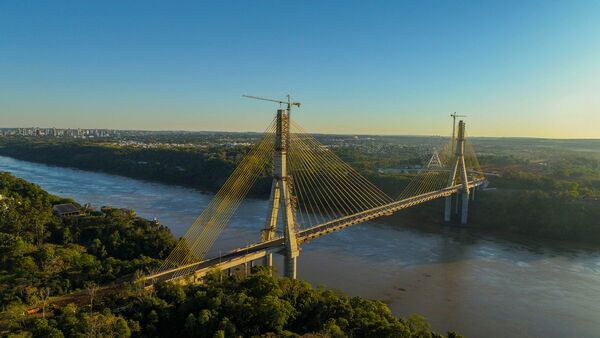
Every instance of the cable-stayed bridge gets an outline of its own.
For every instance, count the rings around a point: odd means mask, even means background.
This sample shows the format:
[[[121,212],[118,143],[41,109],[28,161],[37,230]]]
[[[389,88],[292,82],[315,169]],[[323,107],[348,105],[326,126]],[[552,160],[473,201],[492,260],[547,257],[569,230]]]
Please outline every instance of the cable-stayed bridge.
[[[397,198],[391,198],[291,120],[291,108],[301,104],[289,100],[279,104],[287,104],[287,109],[279,109],[274,120],[267,129],[264,136],[242,160],[206,208],[190,227],[161,267],[143,278],[146,285],[162,281],[169,281],[186,284],[199,282],[205,274],[214,269],[223,270],[258,262],[271,267],[273,253],[284,255],[284,275],[296,279],[297,259],[301,244],[336,231],[436,199],[445,198],[444,220],[449,223],[454,217],[464,225],[467,221],[469,198],[474,195],[474,190],[485,182],[475,154],[466,137],[464,121],[459,121],[458,132],[442,150],[434,152],[427,168],[415,175]],[[273,177],[268,211],[260,238],[257,230],[257,243],[238,248],[217,257],[206,257],[209,251],[258,178],[269,174]]]

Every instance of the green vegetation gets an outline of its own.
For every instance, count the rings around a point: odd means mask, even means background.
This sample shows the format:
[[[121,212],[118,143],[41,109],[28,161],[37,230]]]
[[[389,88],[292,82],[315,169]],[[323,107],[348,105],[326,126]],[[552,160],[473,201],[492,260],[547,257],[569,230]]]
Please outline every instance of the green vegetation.
[[[394,317],[383,302],[366,300],[356,297],[349,298],[329,290],[315,289],[305,282],[270,276],[266,269],[256,268],[250,276],[226,276],[217,271],[206,277],[203,284],[186,287],[170,284],[157,284],[153,293],[135,291],[131,289],[125,290],[94,305],[93,314],[87,309],[79,309],[72,304],[56,310],[50,319],[34,318],[13,321],[11,331],[15,336],[30,333],[35,337],[250,337],[295,337],[301,335],[327,337],[443,337],[431,331],[422,317],[418,316],[402,319]],[[454,333],[449,333],[447,337],[461,337]]]
[[[52,205],[71,201],[50,195],[37,186],[5,173],[0,173],[0,296],[0,335],[11,337],[262,337],[287,336],[340,337],[442,337],[430,330],[423,317],[395,318],[385,304],[356,297],[350,298],[329,290],[313,288],[305,282],[274,277],[264,268],[255,268],[249,276],[227,276],[218,271],[207,276],[203,284],[186,287],[169,284],[159,284],[151,291],[132,281],[134,272],[157,266],[173,247],[176,242],[166,227],[135,216],[133,210],[105,209],[101,212],[88,210],[86,215],[60,218],[52,214]],[[460,337],[454,333],[448,333],[448,337]],[[99,285],[113,282],[106,287]]]
[[[88,141],[59,141],[49,142],[29,141],[16,138],[3,140],[3,144],[0,148],[0,155],[10,156],[18,159],[52,165],[76,168],[84,170],[97,171],[140,179],[184,186],[196,189],[215,192],[221,187],[229,175],[234,170],[235,165],[248,150],[248,146],[237,146],[228,148],[217,146],[202,148],[194,147],[172,148],[163,147],[155,148],[118,147],[110,144]],[[259,180],[252,193],[265,195],[269,192],[271,180],[266,178],[266,172],[263,180]]]
[[[471,209],[471,224],[481,228],[490,229],[496,231],[505,231],[533,236],[540,238],[546,238],[594,243],[600,243],[600,206],[598,181],[589,176],[573,178],[564,176],[558,173],[554,175],[511,170],[507,172],[500,178],[492,179],[492,183],[499,189],[492,191],[486,191],[479,194]]]
[[[471,215],[469,223],[472,227],[554,239],[580,241],[596,243],[600,242],[600,225],[597,221],[600,210],[600,140],[576,140],[510,139],[479,138],[471,140],[484,171],[499,173],[499,177],[489,175],[490,185],[497,190],[480,192],[470,211]],[[90,170],[98,170],[110,173],[213,191],[217,190],[229,175],[239,160],[248,150],[248,146],[225,146],[219,143],[225,138],[231,142],[238,136],[240,142],[253,142],[257,135],[231,134],[204,136],[199,142],[195,137],[185,134],[179,136],[170,134],[166,136],[145,136],[142,141],[188,142],[188,147],[175,147],[161,146],[150,149],[109,144],[87,140],[66,141],[8,138],[0,139],[0,154],[31,161]],[[392,197],[396,197],[413,177],[408,174],[380,174],[378,168],[394,168],[426,162],[429,153],[434,146],[440,149],[445,139],[437,137],[347,137],[331,135],[316,135],[321,142],[330,146],[337,155]],[[441,209],[438,201],[402,212],[401,216],[421,224],[425,221],[441,222]],[[267,196],[270,182],[266,172],[253,189],[254,195]],[[203,145],[194,146],[196,141]]]
[[[82,288],[88,283],[107,283],[138,270],[152,267],[168,254],[176,242],[167,228],[159,224],[138,217],[130,210],[111,209],[78,217],[60,218],[52,214],[52,205],[67,201],[51,195],[37,186],[6,173],[0,173],[0,270],[0,306],[5,309],[12,304],[32,304],[41,299],[44,293],[50,289],[53,296],[67,293]]]

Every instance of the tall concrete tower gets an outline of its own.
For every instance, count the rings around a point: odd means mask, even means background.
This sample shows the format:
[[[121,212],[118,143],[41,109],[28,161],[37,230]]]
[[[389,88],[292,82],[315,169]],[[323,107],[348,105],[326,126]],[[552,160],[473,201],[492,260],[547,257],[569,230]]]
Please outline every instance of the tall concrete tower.
[[[267,221],[263,230],[263,241],[271,240],[275,237],[275,233],[279,217],[279,211],[282,210],[282,214],[285,246],[286,247],[285,254],[284,273],[286,277],[292,278],[296,279],[297,269],[297,258],[299,251],[296,236],[294,210],[292,206],[291,183],[287,174],[287,152],[289,140],[289,124],[290,109],[287,110],[277,109],[276,125],[276,135],[273,172],[273,179],[270,197],[269,211]],[[272,253],[265,257],[265,265],[272,266]]]
[[[465,124],[462,120],[459,121],[454,158],[452,167],[451,168],[447,186],[454,186],[459,180],[462,185],[462,189],[460,196],[462,199],[460,214],[460,220],[461,224],[467,224],[469,193],[468,179],[464,156],[465,140]],[[448,196],[445,200],[444,222],[451,222],[452,196]],[[457,205],[459,196],[457,194]]]

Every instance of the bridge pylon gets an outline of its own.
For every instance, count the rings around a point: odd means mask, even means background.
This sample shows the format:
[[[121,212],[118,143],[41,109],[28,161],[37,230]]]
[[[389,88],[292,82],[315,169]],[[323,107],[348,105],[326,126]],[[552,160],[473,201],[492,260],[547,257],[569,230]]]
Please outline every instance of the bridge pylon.
[[[450,174],[447,185],[448,187],[456,185],[458,179],[462,185],[462,190],[460,194],[461,201],[460,206],[460,224],[467,224],[469,196],[469,185],[464,153],[465,151],[465,123],[461,120],[458,125],[458,130],[454,158],[452,167],[450,169]],[[448,196],[445,199],[444,222],[450,222],[452,217],[452,196]],[[456,195],[456,202],[458,207],[459,201],[459,195]],[[454,145],[454,140],[452,140],[452,141]]]
[[[291,188],[291,183],[290,178],[287,173],[287,153],[289,145],[289,132],[291,107],[288,103],[288,109],[277,109],[276,126],[276,136],[273,167],[273,180],[271,190],[269,207],[266,224],[263,230],[262,237],[263,242],[271,240],[275,238],[278,220],[280,219],[280,210],[282,218],[285,248],[284,257],[284,276],[296,279],[297,256],[299,255],[299,249],[297,241],[294,210],[292,202],[293,198]],[[264,264],[272,268],[272,253],[268,253],[264,259]]]

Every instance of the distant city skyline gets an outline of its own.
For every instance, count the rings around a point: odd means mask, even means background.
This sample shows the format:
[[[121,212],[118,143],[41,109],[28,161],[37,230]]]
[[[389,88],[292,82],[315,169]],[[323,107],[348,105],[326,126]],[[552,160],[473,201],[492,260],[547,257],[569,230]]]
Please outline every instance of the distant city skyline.
[[[378,135],[448,135],[451,130],[450,113],[466,114],[467,129],[470,136],[568,138],[600,138],[600,1],[577,1],[429,2],[318,2],[234,1],[212,2],[122,2],[118,1],[40,2],[0,2],[0,127],[47,127],[93,129],[263,132],[272,118],[277,105],[241,98],[242,93],[283,99],[288,93],[304,104],[292,117],[312,133]]]

